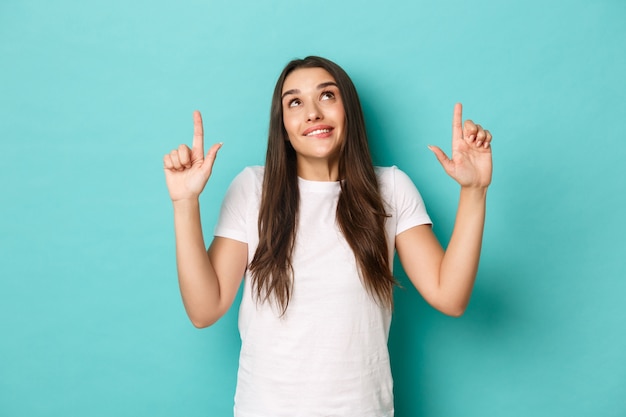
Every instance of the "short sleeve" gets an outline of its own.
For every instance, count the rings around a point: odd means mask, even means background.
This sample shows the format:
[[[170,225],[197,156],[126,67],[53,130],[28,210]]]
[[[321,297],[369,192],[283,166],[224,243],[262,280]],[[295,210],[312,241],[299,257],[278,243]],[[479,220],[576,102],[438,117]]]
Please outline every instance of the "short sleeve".
[[[221,206],[219,217],[214,232],[214,236],[224,237],[247,243],[248,243],[248,231],[251,225],[249,225],[250,218],[249,214],[252,206],[257,205],[260,200],[260,181],[262,181],[262,175],[256,167],[248,167],[235,177],[231,183],[227,191]]]
[[[396,231],[396,235],[416,226],[426,224],[433,224],[427,212],[422,198],[418,190],[410,178],[401,170],[394,166],[392,167],[394,192],[393,193],[397,219]]]

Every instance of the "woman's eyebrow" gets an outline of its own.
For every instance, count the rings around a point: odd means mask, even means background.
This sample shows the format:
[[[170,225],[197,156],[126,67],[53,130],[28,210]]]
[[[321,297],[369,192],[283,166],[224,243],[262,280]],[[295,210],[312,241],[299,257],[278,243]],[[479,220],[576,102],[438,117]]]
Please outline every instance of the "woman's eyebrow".
[[[328,82],[320,83],[317,87],[318,90],[326,88],[330,86],[334,86],[338,88],[338,86],[335,82],[329,81]],[[298,94],[302,92],[298,89],[291,89],[286,91],[282,94],[281,99],[284,99],[285,96],[292,94]]]
[[[292,94],[299,94],[300,92],[300,90],[298,89],[290,89],[292,90],[288,90],[282,94],[281,98],[284,99],[285,96]]]
[[[338,86],[335,82],[329,81],[330,82],[325,82],[318,85],[317,87],[318,91],[319,89],[323,89],[330,86],[334,86],[338,88]]]

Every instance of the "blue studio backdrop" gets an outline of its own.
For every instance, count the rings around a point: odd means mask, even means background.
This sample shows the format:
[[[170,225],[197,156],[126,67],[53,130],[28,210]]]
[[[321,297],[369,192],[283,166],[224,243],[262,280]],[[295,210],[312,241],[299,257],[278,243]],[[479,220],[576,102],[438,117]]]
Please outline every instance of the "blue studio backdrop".
[[[338,1],[135,1],[13,0],[0,3],[0,416],[231,416],[238,356],[237,305],[213,327],[197,331],[186,318],[177,286],[171,205],[164,182],[161,157],[182,142],[191,143],[193,109],[203,111],[207,143],[224,142],[212,177],[201,198],[205,236],[210,239],[222,198],[232,178],[246,165],[263,164],[271,93],[280,70],[290,59],[313,54],[328,57],[347,69],[360,93],[377,165],[397,165],[411,176],[422,193],[439,238],[445,245],[452,229],[459,190],[425,146],[435,143],[449,152],[453,104],[464,103],[464,117],[478,121],[493,132],[494,180],[490,189],[482,261],[474,293],[466,314],[458,320],[444,316],[428,307],[397,266],[396,271],[404,289],[398,289],[390,339],[397,417],[518,417],[589,416],[618,417],[626,415],[626,315],[622,306],[626,291],[626,188],[624,124],[626,120],[626,2],[615,0],[582,1],[402,0],[388,2]]]

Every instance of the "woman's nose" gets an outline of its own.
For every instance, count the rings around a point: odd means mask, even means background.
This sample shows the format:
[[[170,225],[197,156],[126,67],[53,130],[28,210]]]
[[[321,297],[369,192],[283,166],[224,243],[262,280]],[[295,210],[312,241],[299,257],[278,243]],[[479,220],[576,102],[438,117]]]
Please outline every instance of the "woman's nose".
[[[308,121],[312,121],[319,120],[323,118],[322,113],[319,108],[315,103],[312,103],[307,107],[306,111],[307,119]]]

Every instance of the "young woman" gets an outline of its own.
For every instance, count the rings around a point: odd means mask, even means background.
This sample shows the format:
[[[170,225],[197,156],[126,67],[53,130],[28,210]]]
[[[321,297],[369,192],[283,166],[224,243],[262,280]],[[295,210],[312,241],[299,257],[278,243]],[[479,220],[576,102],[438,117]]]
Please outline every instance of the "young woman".
[[[355,87],[346,73],[333,62],[315,56],[289,62],[278,79],[272,99],[266,166],[245,168],[233,181],[225,198],[212,242],[207,252],[201,230],[198,198],[209,178],[220,144],[214,144],[204,156],[201,113],[194,112],[194,136],[191,150],[184,144],[164,157],[166,181],[174,207],[178,277],[184,305],[193,324],[198,327],[210,326],[230,308],[244,276],[244,291],[239,314],[239,329],[242,341],[234,410],[237,417],[351,416],[376,417],[393,416],[392,382],[387,346],[393,299],[392,261],[395,248],[406,273],[421,295],[434,307],[447,315],[460,316],[467,306],[478,267],[484,221],[487,188],[491,180],[491,133],[469,120],[462,124],[461,104],[454,106],[451,160],[437,146],[429,146],[446,172],[462,186],[455,226],[447,250],[443,250],[434,235],[420,195],[408,176],[396,168],[376,168],[372,165],[361,107]]]

